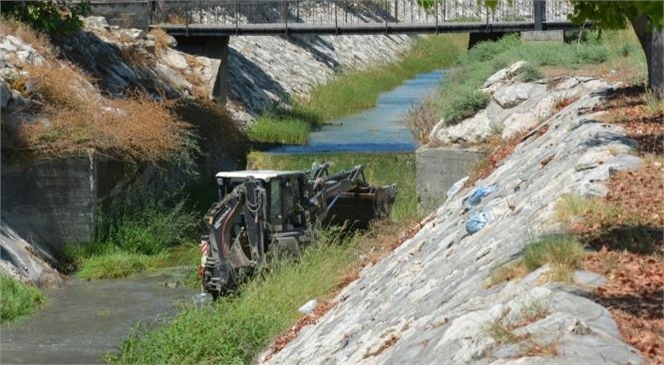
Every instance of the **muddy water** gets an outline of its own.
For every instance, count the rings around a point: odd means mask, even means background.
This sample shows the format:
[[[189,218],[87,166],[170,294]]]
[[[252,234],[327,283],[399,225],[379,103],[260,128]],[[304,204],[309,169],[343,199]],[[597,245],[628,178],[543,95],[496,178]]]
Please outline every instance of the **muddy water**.
[[[398,87],[379,96],[375,107],[341,119],[333,121],[318,131],[311,132],[309,136],[309,144],[304,146],[280,146],[268,151],[272,153],[314,153],[337,152],[413,152],[417,145],[405,120],[405,115],[413,106],[418,104],[441,83],[445,71],[439,70],[433,72],[418,74],[415,78],[408,80]]]
[[[181,285],[171,288],[167,286],[183,279],[192,268],[182,267],[162,270],[157,272],[140,274],[127,279],[88,281],[72,280],[62,287],[44,290],[49,299],[49,304],[31,317],[22,319],[10,326],[1,326],[1,341],[0,360],[2,364],[22,363],[27,364],[88,364],[103,363],[102,356],[106,353],[114,350],[136,325],[137,321],[153,321],[173,314],[178,304],[192,304],[193,290]]]

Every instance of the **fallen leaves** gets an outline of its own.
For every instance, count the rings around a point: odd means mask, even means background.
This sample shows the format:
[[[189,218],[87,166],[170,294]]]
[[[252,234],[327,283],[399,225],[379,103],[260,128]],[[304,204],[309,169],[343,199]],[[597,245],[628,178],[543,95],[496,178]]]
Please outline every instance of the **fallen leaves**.
[[[598,288],[594,296],[595,301],[608,308],[612,314],[625,341],[638,349],[653,364],[664,364],[664,277],[662,271],[662,255],[649,255],[645,256],[627,252],[615,252],[607,251],[593,253],[587,256],[584,263],[584,269],[604,274],[609,280],[605,286]]]
[[[584,213],[581,222],[577,222],[572,229],[599,251],[586,256],[583,265],[585,269],[603,274],[608,280],[606,285],[595,290],[594,300],[610,310],[625,341],[637,348],[648,361],[654,364],[664,364],[664,230],[664,159],[661,155],[664,151],[664,102],[649,100],[643,87],[633,86],[609,92],[604,103],[592,111],[607,111],[602,118],[606,123],[619,124],[624,128],[628,136],[639,143],[638,151],[645,162],[638,171],[620,171],[613,174],[607,184],[609,192],[598,205],[604,208]]]

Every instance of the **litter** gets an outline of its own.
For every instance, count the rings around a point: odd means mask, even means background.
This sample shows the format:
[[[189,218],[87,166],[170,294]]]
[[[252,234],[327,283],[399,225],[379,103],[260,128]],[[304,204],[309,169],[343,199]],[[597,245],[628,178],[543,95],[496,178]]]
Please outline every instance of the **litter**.
[[[471,235],[479,231],[487,225],[491,219],[490,214],[483,212],[479,212],[472,215],[468,220],[466,224],[466,231]]]
[[[465,198],[463,202],[464,206],[467,210],[478,205],[481,202],[482,198],[488,195],[497,190],[497,184],[494,184],[487,187],[482,187],[475,189],[469,197]]]

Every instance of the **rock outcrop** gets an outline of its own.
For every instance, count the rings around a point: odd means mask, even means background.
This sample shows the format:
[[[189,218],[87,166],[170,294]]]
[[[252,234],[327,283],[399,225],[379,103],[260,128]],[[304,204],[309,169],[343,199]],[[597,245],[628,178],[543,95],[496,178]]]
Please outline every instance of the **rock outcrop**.
[[[566,106],[583,95],[594,93],[607,87],[607,83],[597,79],[586,77],[558,78],[550,80],[541,80],[530,83],[520,81],[517,76],[524,63],[520,61],[508,68],[498,71],[485,82],[481,90],[491,95],[491,99],[487,107],[474,116],[455,125],[450,126],[443,120],[436,124],[429,135],[429,139],[444,145],[473,144],[481,142],[497,132],[501,133],[503,139],[507,140],[521,132],[531,129],[550,117],[556,108],[560,108]]]
[[[491,175],[448,199],[418,233],[377,264],[363,269],[359,279],[342,290],[334,300],[337,304],[315,324],[307,327],[278,354],[262,354],[259,362],[267,364],[318,364],[329,363],[378,364],[386,363],[403,364],[443,363],[448,364],[559,364],[638,364],[644,361],[635,349],[624,343],[609,312],[588,298],[589,291],[601,281],[601,276],[577,271],[573,285],[547,281],[550,268],[545,266],[520,279],[486,288],[487,280],[495,269],[516,259],[525,246],[542,236],[560,233],[560,228],[553,220],[556,202],[565,194],[592,196],[605,193],[602,183],[616,170],[637,168],[641,161],[631,154],[635,145],[619,126],[601,123],[588,111],[599,102],[610,85],[587,79],[571,78],[558,81],[557,86],[548,91],[544,82],[518,86],[536,91],[514,108],[525,107],[521,112],[531,111],[546,98],[559,93],[574,93],[576,100],[564,109],[544,118]],[[478,188],[494,185],[498,187],[468,211],[463,202]],[[481,212],[489,221],[478,233],[469,235],[465,227],[470,217]],[[509,83],[496,89],[496,95],[515,85]],[[508,337],[501,337],[500,331],[506,329]],[[536,309],[538,316],[527,315]]]

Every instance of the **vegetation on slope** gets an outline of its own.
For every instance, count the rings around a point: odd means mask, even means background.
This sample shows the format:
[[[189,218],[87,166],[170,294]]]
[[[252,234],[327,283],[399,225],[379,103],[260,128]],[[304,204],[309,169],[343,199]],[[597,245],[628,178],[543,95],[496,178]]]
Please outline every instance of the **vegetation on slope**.
[[[414,156],[410,154],[346,154],[307,156],[271,156],[255,153],[249,158],[261,168],[292,169],[310,168],[312,163],[326,160],[336,162],[333,168],[340,169],[364,162],[368,181],[378,184],[399,183],[399,194],[392,215],[392,219],[375,224],[371,230],[354,236],[341,236],[332,231],[324,232],[317,242],[306,249],[296,262],[278,263],[269,275],[257,277],[243,285],[238,296],[224,298],[205,308],[188,308],[176,316],[174,320],[162,326],[154,325],[144,326],[122,343],[119,353],[109,355],[108,360],[113,363],[250,363],[275,337],[291,327],[298,318],[308,319],[298,313],[296,309],[311,299],[318,299],[320,314],[332,305],[326,301],[333,297],[334,292],[356,278],[360,268],[370,262],[374,262],[401,242],[399,237],[415,224],[417,215]]]
[[[397,62],[360,71],[350,70],[341,73],[332,81],[314,89],[307,100],[294,101],[294,109],[290,112],[277,111],[264,114],[256,123],[250,132],[251,141],[263,143],[307,144],[309,129],[319,127],[324,122],[345,116],[372,107],[381,93],[392,89],[419,73],[427,72],[451,66],[464,51],[467,44],[467,35],[437,35],[418,39],[410,50]],[[296,124],[297,133],[290,129]]]
[[[41,306],[47,303],[47,299],[40,290],[32,286],[20,282],[3,274],[0,277],[0,323],[4,323],[12,321],[20,317],[32,314]]]
[[[547,76],[583,74],[589,76],[614,76],[616,68],[622,71],[622,76],[644,80],[646,73],[645,60],[635,37],[623,32],[607,32],[600,38],[595,34],[582,33],[580,40],[569,43],[533,43],[523,42],[516,36],[508,36],[498,41],[481,43],[459,58],[459,69],[445,78],[439,94],[426,101],[423,106],[414,109],[409,118],[409,122],[416,138],[423,144],[429,143],[429,133],[442,117],[447,125],[454,125],[473,115],[487,105],[490,99],[489,95],[478,90],[487,78],[497,71],[519,60],[524,60],[530,64],[518,75],[522,81],[530,81]]]

